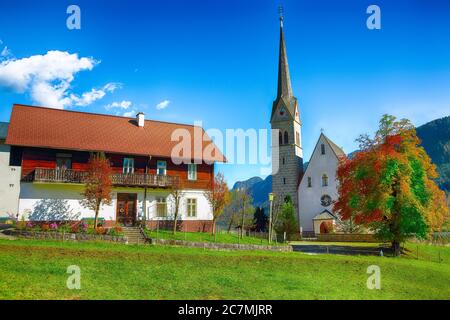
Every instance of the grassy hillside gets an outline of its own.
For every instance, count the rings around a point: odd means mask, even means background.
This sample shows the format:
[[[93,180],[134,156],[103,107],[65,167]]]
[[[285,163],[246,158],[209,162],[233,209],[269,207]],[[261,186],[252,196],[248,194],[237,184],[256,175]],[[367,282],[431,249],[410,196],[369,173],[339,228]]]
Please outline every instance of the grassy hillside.
[[[448,247],[439,249],[447,252],[442,263],[402,258],[353,256],[311,255],[296,253],[239,252],[207,251],[199,249],[152,246],[129,246],[99,243],[44,242],[21,240],[14,241],[0,240],[0,264],[2,268],[0,275],[0,299],[448,299],[450,295],[450,265],[448,259]],[[66,288],[67,268],[72,264],[81,268],[81,290],[70,290]],[[366,287],[367,269],[372,264],[381,268],[381,290],[370,290]]]

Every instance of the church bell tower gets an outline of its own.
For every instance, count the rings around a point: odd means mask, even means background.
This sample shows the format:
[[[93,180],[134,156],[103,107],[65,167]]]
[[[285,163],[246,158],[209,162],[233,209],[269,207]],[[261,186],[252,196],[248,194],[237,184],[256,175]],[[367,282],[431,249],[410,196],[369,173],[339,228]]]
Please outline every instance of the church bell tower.
[[[283,15],[280,11],[280,37],[279,50],[278,73],[278,86],[276,99],[273,104],[270,122],[272,130],[272,191],[278,199],[285,199],[290,196],[298,213],[298,198],[297,191],[299,180],[303,172],[303,159],[301,137],[301,122],[297,99],[293,94],[290,77],[283,27]]]

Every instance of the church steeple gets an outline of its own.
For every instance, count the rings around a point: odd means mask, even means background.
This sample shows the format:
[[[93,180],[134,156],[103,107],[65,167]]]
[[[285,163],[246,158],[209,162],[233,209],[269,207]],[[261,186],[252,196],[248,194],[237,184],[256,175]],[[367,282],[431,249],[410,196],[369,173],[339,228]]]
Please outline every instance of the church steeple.
[[[271,116],[270,120],[272,132],[272,191],[278,199],[282,200],[287,199],[288,195],[292,199],[294,207],[298,209],[298,200],[297,189],[299,180],[303,172],[303,158],[301,134],[301,124],[297,98],[293,94],[288,63],[285,40],[284,36],[282,8],[280,8],[280,30],[278,68],[278,82],[277,97],[273,103]]]
[[[280,13],[280,33],[279,54],[278,77],[278,83],[277,100],[281,97],[290,99],[293,95],[291,84],[289,69],[285,41],[283,27],[283,16],[281,11]]]
[[[280,6],[280,33],[279,46],[278,69],[278,80],[277,95],[272,107],[271,122],[277,120],[273,118],[277,110],[283,109],[287,111],[286,113],[289,114],[290,118],[296,121],[300,122],[299,113],[297,107],[297,100],[293,93],[290,76],[287,54],[285,39],[284,34],[284,28],[283,24],[284,20],[282,12],[282,8]]]

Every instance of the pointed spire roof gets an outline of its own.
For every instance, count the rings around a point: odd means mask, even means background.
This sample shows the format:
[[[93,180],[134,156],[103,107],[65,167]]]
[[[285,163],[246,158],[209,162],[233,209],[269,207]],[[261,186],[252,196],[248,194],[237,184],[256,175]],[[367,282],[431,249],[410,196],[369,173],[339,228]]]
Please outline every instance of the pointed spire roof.
[[[289,70],[288,63],[287,54],[285,41],[283,27],[283,17],[284,16],[280,15],[280,35],[279,54],[278,77],[278,83],[277,100],[281,97],[288,99],[294,96],[292,90]]]
[[[294,97],[292,88],[288,63],[286,46],[285,41],[283,27],[283,23],[282,8],[280,14],[280,36],[279,51],[278,74],[278,85],[277,96],[274,102],[272,107],[271,122],[273,121],[276,111],[280,106],[284,106],[293,120],[297,118],[297,101],[296,97]]]

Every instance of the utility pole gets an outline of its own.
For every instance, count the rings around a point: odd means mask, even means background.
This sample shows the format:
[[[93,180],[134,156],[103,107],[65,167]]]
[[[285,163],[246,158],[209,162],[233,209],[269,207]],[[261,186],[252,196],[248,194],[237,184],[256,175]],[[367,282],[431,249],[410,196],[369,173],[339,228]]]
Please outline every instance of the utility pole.
[[[269,193],[269,237],[268,241],[270,245],[272,238],[272,213],[273,201],[274,195],[273,193]]]

